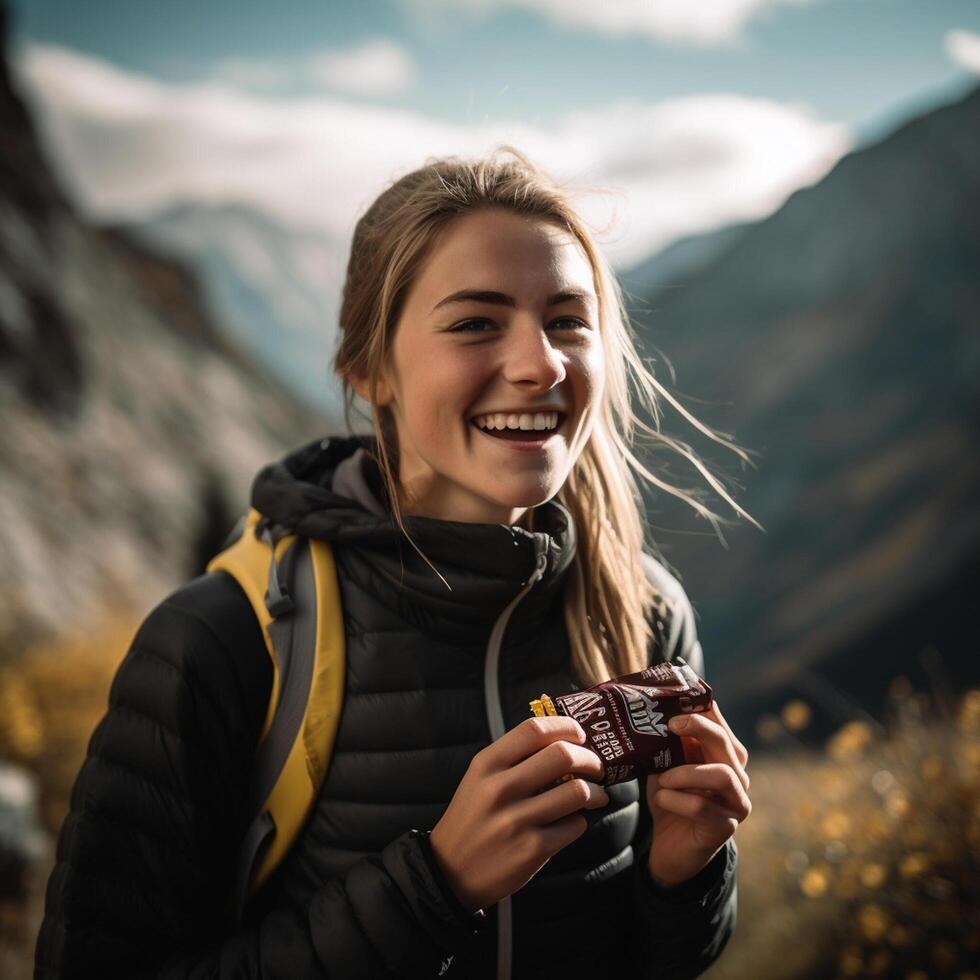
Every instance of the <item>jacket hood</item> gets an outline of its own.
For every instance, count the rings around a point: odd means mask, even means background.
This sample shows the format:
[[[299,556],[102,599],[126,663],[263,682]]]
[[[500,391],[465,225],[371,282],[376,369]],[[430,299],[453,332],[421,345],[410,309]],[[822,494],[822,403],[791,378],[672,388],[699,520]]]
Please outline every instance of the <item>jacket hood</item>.
[[[544,574],[516,608],[507,631],[523,632],[548,613],[576,551],[575,525],[568,510],[554,498],[535,508],[535,531],[504,524],[459,522],[403,515],[404,524],[415,542],[449,584],[449,589],[400,532],[392,517],[376,454],[376,436],[331,436],[306,445],[260,470],[252,487],[252,506],[271,521],[294,533],[331,543],[344,561],[344,548],[355,548],[374,576],[382,575],[397,596],[398,608],[424,627],[438,621],[439,632],[464,631],[471,639],[474,626],[491,628],[502,610],[526,584],[535,567],[535,546],[543,547],[548,559]]]

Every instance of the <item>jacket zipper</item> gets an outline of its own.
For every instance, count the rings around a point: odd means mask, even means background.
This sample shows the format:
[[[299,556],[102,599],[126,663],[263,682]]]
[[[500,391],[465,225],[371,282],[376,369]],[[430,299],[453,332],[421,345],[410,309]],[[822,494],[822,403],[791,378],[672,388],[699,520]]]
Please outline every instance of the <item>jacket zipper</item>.
[[[501,701],[499,679],[499,663],[503,636],[514,609],[523,598],[543,576],[547,566],[548,535],[542,532],[534,533],[535,568],[524,587],[499,616],[491,632],[486,654],[484,676],[484,687],[487,716],[492,742],[501,737],[506,731]],[[512,932],[511,899],[508,895],[497,903],[498,929],[497,980],[510,980],[512,969]]]

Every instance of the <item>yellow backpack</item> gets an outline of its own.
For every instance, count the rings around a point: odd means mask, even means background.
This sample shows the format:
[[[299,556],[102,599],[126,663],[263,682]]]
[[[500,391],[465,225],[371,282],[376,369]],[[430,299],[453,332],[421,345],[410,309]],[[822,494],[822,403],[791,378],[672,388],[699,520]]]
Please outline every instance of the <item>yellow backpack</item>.
[[[239,861],[235,895],[235,918],[240,921],[246,899],[268,879],[295,841],[312,808],[330,764],[343,702],[346,658],[342,608],[333,553],[327,543],[286,533],[252,508],[238,524],[221,551],[207,564],[207,572],[226,572],[235,578],[252,604],[274,668],[270,700],[253,767],[249,801],[253,818],[246,832]]]

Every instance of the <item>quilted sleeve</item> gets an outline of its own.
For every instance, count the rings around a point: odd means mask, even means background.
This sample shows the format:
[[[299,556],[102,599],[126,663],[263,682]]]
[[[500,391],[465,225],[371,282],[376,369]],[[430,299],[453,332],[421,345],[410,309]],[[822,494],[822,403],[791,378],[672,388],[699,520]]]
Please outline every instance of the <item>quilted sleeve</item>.
[[[419,836],[406,832],[377,855],[360,860],[343,879],[325,884],[302,911],[277,907],[248,929],[235,929],[230,913],[233,870],[246,821],[243,806],[251,760],[265,714],[272,674],[259,628],[245,597],[228,576],[214,575],[199,578],[164,601],[144,621],[113,681],[108,708],[93,735],[72,792],[69,813],[61,829],[35,956],[35,980],[78,978],[213,978],[340,978],[438,975],[441,962],[474,930],[469,917],[449,900]]]
[[[737,873],[738,849],[734,838],[730,838],[706,866],[693,878],[673,888],[664,889],[655,884],[646,870],[652,836],[652,823],[646,803],[641,801],[640,819],[634,843],[633,892],[640,941],[634,951],[636,976],[659,980],[687,980],[701,975],[719,956],[734,932],[737,916]],[[644,556],[647,575],[667,602],[669,623],[665,656],[655,652],[656,659],[673,660],[676,655],[682,656],[700,676],[705,678],[703,653],[698,639],[691,603],[679,581],[650,556]],[[645,779],[640,779],[640,800],[645,801]]]

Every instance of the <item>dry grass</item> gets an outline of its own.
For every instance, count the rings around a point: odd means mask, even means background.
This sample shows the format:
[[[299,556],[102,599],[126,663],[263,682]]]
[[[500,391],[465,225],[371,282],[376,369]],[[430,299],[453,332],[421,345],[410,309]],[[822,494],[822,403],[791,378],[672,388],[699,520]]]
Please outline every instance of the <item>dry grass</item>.
[[[79,630],[74,638],[32,647],[14,662],[0,666],[0,760],[17,763],[34,773],[39,788],[39,819],[49,838],[48,859],[33,870],[27,883],[28,897],[25,906],[0,900],[0,976],[8,980],[28,980],[33,972],[33,949],[43,909],[43,892],[53,859],[54,840],[68,809],[70,793],[93,731],[106,708],[110,682],[138,626],[134,617],[122,617],[98,629]]]
[[[980,958],[980,690],[968,690],[950,706],[913,690],[901,676],[891,686],[892,715],[886,727],[855,720],[839,729],[820,753],[793,746],[793,734],[808,724],[810,707],[799,701],[787,703],[780,718],[760,718],[759,732],[781,747],[751,758],[753,814],[736,832],[740,850],[738,929],[723,956],[706,975],[713,980],[874,977],[926,980],[941,977],[976,980]]]
[[[947,705],[914,690],[902,676],[892,683],[892,716],[884,726],[855,721],[838,730],[822,751],[806,750],[796,737],[811,722],[811,707],[799,701],[787,703],[780,716],[759,718],[756,733],[770,744],[751,758],[753,814],[739,829],[739,921],[736,933],[718,963],[705,975],[713,980],[809,980],[857,977],[977,980],[980,942],[980,690],[969,690]],[[69,794],[94,726],[104,711],[111,677],[133,634],[135,623],[122,621],[67,645],[33,651],[15,666],[0,667],[0,758],[19,762],[35,772],[41,788],[41,820],[53,839],[66,812]],[[0,974],[13,980],[28,977],[48,865],[38,869],[28,909],[0,906]]]
[[[138,622],[127,617],[92,630],[80,631],[75,638],[32,648],[14,663],[0,666],[0,758],[20,764],[31,770],[39,781],[42,824],[49,833],[56,834],[67,812],[69,795],[95,726],[106,709],[110,682],[136,631]]]

